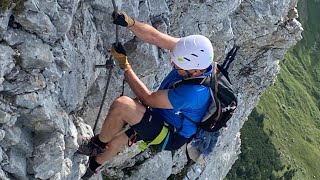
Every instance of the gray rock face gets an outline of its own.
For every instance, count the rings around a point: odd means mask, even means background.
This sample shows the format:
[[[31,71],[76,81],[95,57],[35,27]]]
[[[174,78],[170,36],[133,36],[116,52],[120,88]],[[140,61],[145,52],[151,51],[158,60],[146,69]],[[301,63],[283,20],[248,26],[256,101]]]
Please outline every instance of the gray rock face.
[[[28,179],[26,176],[26,157],[22,154],[18,152],[13,149],[11,149],[8,154],[8,159],[9,157],[8,164],[5,164],[3,167],[4,170],[12,174],[15,178],[23,180],[27,180]]]
[[[45,40],[46,41],[50,42],[56,40],[57,38],[56,34],[57,34],[56,28],[55,27],[52,23],[50,19],[44,12],[40,11],[24,11],[22,15],[21,13],[18,17],[17,15],[17,22],[21,24],[24,28],[31,31],[35,33]]]
[[[6,123],[10,120],[11,116],[10,114],[1,110],[0,111],[0,123],[3,123],[1,124]]]
[[[21,13],[12,14],[12,6],[0,14],[0,163],[0,179],[37,179],[72,180],[79,179],[84,174],[88,157],[75,154],[78,147],[77,136],[93,136],[92,127],[95,122],[109,71],[95,68],[95,64],[104,64],[110,55],[108,51],[115,40],[115,26],[109,20],[113,9],[111,1],[97,0],[26,0]],[[136,19],[151,24],[160,31],[179,37],[194,34],[203,34],[211,40],[214,47],[216,62],[222,62],[227,52],[235,45],[241,46],[237,59],[230,67],[230,76],[239,98],[239,105],[234,117],[229,123],[228,128],[222,130],[214,151],[202,162],[191,165],[187,163],[185,149],[181,148],[174,153],[168,152],[154,153],[150,150],[140,153],[137,143],[130,148],[126,147],[111,161],[107,162],[94,179],[102,179],[102,173],[117,179],[165,179],[174,174],[182,179],[223,179],[240,153],[240,129],[257,103],[261,94],[272,84],[279,70],[279,63],[288,49],[301,39],[302,26],[296,19],[298,15],[295,7],[298,0],[260,0],[242,1],[238,0],[222,1],[217,0],[193,1],[143,0],[145,1],[128,0],[126,1],[116,1],[118,7]],[[156,90],[165,76],[171,69],[168,51],[142,42],[125,28],[120,28],[120,41],[124,43],[131,63],[136,73],[150,90]],[[117,67],[113,69],[108,93],[98,125],[99,130],[113,100],[120,95],[123,76]],[[125,84],[125,95],[135,97],[129,87]]]
[[[17,94],[29,93],[37,91],[42,89],[45,88],[46,84],[45,80],[43,76],[39,71],[35,70],[31,72],[27,72],[22,70],[19,70],[19,68],[14,68],[8,75],[6,81],[3,82],[3,92],[10,94],[19,95]]]
[[[70,172],[70,171],[72,164],[71,160],[68,158],[64,158],[64,152],[65,148],[64,135],[59,133],[54,133],[50,135],[47,138],[41,137],[42,140],[45,140],[45,142],[40,142],[36,143],[35,149],[34,151],[35,155],[33,159],[33,169],[35,173],[35,178],[44,179],[48,179],[52,177],[52,176],[57,177],[61,177],[62,179],[71,173]],[[43,134],[39,134],[39,136],[46,136]]]
[[[11,47],[0,44],[0,78],[0,85],[4,80],[4,75],[8,74],[12,69],[15,66],[14,61],[15,63],[14,56],[15,54],[16,56],[16,53]]]
[[[14,112],[15,108],[11,108],[13,107],[0,101],[0,122],[2,125],[0,129],[12,127],[14,125],[17,120],[18,116],[16,112]]]
[[[2,36],[2,37],[5,41],[7,43],[12,47],[16,47],[15,46],[23,43],[27,41],[33,41],[37,40],[37,37],[34,35],[22,30],[15,28],[13,28],[9,26],[7,31],[4,32]]]
[[[32,157],[32,152],[33,154],[34,149],[33,145],[34,141],[31,130],[30,129],[25,127],[21,127],[21,133],[20,138],[18,143],[12,147],[14,150],[22,154],[26,157],[28,158]],[[17,123],[19,123],[18,121]]]
[[[5,135],[5,131],[1,129],[0,132],[0,141],[2,141],[4,139]],[[2,153],[1,152],[1,154],[2,154]],[[1,161],[0,160],[0,162],[1,162]]]
[[[1,169],[0,170],[0,178],[4,180],[9,180],[9,179],[6,175],[4,171]]]
[[[9,20],[11,13],[11,9],[8,9],[3,12],[1,13],[0,11],[0,34],[1,34],[6,31],[8,26]]]
[[[18,95],[17,94],[15,103],[17,106],[24,107],[30,109],[35,109],[35,108],[43,105],[43,101],[42,97],[38,94],[34,92],[33,93],[29,93]]]
[[[148,160],[139,167],[136,167],[139,169],[133,173],[130,177],[126,178],[127,179],[133,180],[138,179],[165,179],[171,175],[172,171],[172,165],[173,165],[171,152],[167,151],[162,151],[152,158]]]
[[[18,51],[19,49],[21,60],[21,66],[22,68],[31,69],[29,68],[36,69],[44,69],[50,65],[50,64],[53,60],[53,56],[51,51],[50,50],[50,46],[47,44],[42,43],[42,41],[38,39],[34,40],[30,40],[25,42],[20,45],[17,46]]]
[[[5,136],[4,138],[0,143],[3,148],[8,149],[10,147],[15,145],[19,143],[20,139],[20,137],[22,133],[21,129],[18,127],[9,127],[11,128],[6,128],[5,131]]]

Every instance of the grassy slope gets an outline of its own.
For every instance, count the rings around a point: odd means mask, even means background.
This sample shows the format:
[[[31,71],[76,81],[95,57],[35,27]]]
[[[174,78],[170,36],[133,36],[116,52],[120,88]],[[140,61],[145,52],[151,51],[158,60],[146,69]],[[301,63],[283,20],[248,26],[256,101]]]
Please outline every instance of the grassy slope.
[[[320,14],[320,3],[315,3],[315,0],[308,0],[308,2],[300,0],[298,7],[301,21],[305,30],[303,34],[304,39],[288,52],[285,59],[281,65],[281,71],[278,76],[276,84],[267,91],[262,97],[256,110],[242,130],[242,139],[243,141],[242,152],[248,155],[242,155],[228,175],[226,179],[270,179],[271,177],[279,177],[283,176],[291,179],[288,173],[292,174],[294,179],[320,179],[320,113],[319,109],[320,105],[320,48],[319,41],[320,26],[318,18]],[[258,166],[259,172],[265,172],[261,178],[257,178],[256,174],[252,176],[248,170],[245,176],[239,174],[241,169],[252,169],[253,164],[259,159],[265,159],[266,157],[275,161],[278,159],[277,153],[269,153],[265,151],[261,154],[261,145],[257,144],[257,139],[261,139],[259,134],[267,134],[274,147],[280,155],[281,165],[287,168],[280,170],[272,161],[266,162],[264,166]],[[260,127],[255,123],[262,120],[256,119],[263,114],[263,126]],[[251,162],[246,161],[242,156],[249,156],[252,158]],[[251,134],[246,132],[254,130],[256,133]],[[273,175],[270,174],[270,168],[273,168]],[[248,151],[248,146],[255,150]]]

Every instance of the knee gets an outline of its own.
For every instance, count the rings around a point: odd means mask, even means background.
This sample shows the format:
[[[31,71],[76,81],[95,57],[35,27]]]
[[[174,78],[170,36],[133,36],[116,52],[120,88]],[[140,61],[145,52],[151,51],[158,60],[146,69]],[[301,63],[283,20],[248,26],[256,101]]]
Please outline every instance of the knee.
[[[130,105],[133,101],[130,97],[124,96],[120,96],[122,97],[117,98],[112,104],[110,108],[110,110],[117,111],[124,111],[127,107],[131,106]]]
[[[131,125],[133,125],[139,122],[142,118],[146,110],[146,106],[145,108],[143,105],[127,96],[122,96],[115,100],[111,106],[109,111],[109,115],[115,116],[122,119],[122,120]]]

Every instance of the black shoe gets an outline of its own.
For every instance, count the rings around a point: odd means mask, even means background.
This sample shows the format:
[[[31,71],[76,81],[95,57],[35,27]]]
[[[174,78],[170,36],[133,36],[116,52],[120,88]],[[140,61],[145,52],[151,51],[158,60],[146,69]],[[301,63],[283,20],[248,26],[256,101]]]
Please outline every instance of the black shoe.
[[[91,178],[91,177],[97,172],[92,170],[88,167],[85,174],[81,177],[83,180],[87,180]]]
[[[81,139],[81,142],[77,151],[77,153],[89,156],[96,156],[105,152],[106,151],[106,147],[102,148],[98,145],[94,143],[96,138],[98,138],[98,135],[95,136],[91,138],[85,138]]]

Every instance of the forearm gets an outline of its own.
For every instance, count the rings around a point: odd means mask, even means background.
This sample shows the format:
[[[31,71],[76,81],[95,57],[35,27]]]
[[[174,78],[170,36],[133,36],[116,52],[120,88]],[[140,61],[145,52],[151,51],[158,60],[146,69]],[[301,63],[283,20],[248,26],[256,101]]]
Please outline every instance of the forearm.
[[[152,26],[144,23],[138,22],[140,21],[135,20],[135,24],[133,26],[129,27],[128,28],[141,40],[147,43],[149,43],[165,49],[172,50],[175,46],[176,42],[178,42],[179,38],[176,38],[168,35],[159,31]]]
[[[144,84],[137,76],[133,70],[132,69],[130,65],[127,66],[128,70],[125,71],[125,77],[126,81],[129,85],[132,90],[139,99],[141,101],[144,103],[146,103],[146,100],[152,93]]]

